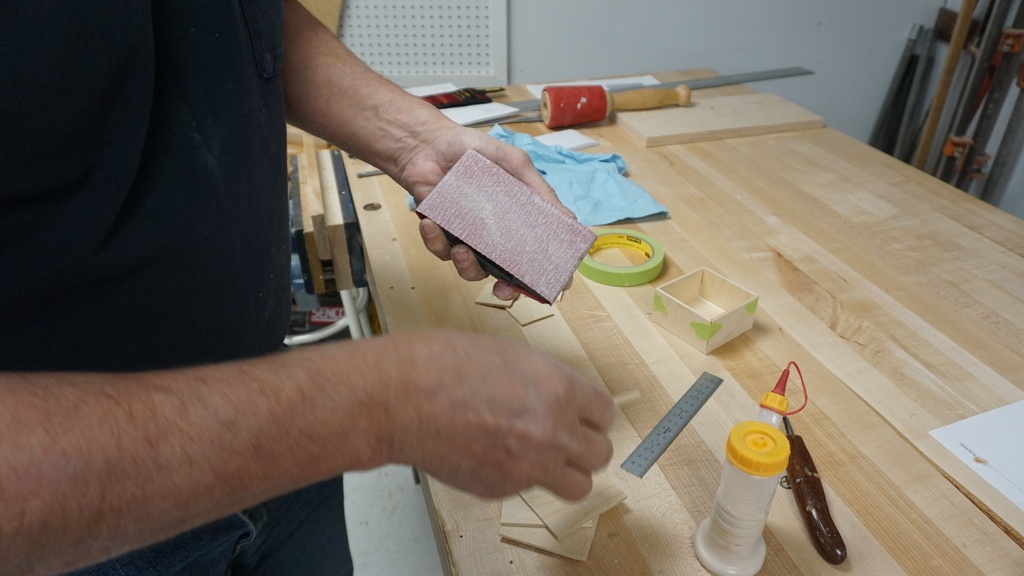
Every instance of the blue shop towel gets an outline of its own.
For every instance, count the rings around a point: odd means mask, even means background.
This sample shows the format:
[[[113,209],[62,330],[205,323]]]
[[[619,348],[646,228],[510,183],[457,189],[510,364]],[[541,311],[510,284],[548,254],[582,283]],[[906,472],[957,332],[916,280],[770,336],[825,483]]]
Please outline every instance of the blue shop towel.
[[[560,146],[549,146],[538,141],[530,135],[508,130],[496,124],[488,133],[499,140],[516,146],[526,151],[536,167],[556,193],[560,201],[573,212],[581,223],[588,226],[603,225],[630,218],[638,218],[660,214],[668,215],[667,209],[654,200],[646,191],[625,177],[626,166],[624,160],[618,154],[590,154],[573,151]]]

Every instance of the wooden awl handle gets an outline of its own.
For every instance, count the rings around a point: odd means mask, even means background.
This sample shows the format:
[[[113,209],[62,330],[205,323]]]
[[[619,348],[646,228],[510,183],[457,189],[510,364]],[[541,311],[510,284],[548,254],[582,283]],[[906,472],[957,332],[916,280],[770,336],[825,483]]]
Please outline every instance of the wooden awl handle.
[[[690,103],[691,92],[688,86],[680,85],[673,89],[667,88],[644,88],[609,94],[610,110],[642,110],[658,108],[673,105],[686,106]]]
[[[787,476],[799,510],[811,534],[813,544],[823,559],[834,565],[842,564],[847,556],[847,549],[842,537],[834,523],[829,511],[822,483],[810,454],[801,436],[789,434],[790,448],[790,459],[787,468]]]

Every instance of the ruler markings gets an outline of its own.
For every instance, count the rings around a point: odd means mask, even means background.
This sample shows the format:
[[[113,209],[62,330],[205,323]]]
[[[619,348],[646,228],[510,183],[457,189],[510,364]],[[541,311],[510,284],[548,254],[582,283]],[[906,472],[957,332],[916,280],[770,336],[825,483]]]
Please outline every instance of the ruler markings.
[[[723,381],[720,377],[704,372],[646,436],[620,467],[640,478],[646,474],[712,395]]]

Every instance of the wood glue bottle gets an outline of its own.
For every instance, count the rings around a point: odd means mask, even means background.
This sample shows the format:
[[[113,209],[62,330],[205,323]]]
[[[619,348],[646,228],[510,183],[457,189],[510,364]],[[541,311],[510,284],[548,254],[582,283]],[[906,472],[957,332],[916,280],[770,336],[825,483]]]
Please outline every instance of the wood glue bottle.
[[[711,515],[701,522],[696,532],[694,544],[697,558],[708,571],[718,576],[754,576],[762,567],[766,554],[766,547],[762,533],[778,483],[788,464],[790,449],[788,440],[778,427],[788,406],[785,396],[785,387],[788,376],[788,368],[773,390],[763,395],[757,420],[740,422],[731,430],[726,443],[726,458]]]

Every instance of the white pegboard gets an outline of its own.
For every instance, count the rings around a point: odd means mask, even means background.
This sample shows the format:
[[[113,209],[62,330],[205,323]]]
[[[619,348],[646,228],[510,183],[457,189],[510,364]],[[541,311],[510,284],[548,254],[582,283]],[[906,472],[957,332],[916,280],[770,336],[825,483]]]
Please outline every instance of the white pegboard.
[[[345,0],[339,35],[347,46],[373,69],[405,87],[446,82],[462,87],[478,87],[504,85],[507,81],[507,0],[433,0],[429,2],[413,1]]]

